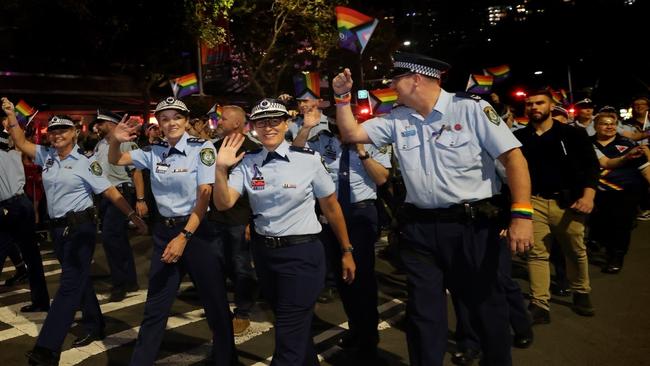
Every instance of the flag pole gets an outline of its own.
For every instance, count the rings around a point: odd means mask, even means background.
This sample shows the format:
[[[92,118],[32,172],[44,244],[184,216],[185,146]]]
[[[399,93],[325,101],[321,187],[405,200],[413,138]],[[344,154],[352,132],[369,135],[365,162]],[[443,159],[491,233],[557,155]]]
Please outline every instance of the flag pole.
[[[198,78],[199,94],[200,96],[204,96],[203,80],[202,69],[202,57],[201,44],[200,40],[201,39],[197,40],[197,51],[198,58],[197,56],[198,62],[197,68],[198,72]]]
[[[359,59],[360,77],[360,84],[361,88],[359,89],[365,89],[364,84],[365,83],[364,79],[363,60],[362,61],[363,55],[362,50],[359,54]]]

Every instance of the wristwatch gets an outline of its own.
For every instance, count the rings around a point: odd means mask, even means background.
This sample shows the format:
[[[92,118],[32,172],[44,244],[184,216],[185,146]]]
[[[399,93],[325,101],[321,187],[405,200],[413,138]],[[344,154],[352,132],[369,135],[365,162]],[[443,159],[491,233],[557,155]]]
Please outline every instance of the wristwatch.
[[[369,152],[366,151],[365,154],[362,155],[358,155],[359,159],[361,160],[365,160],[370,158],[370,156]]]
[[[352,253],[354,249],[354,247],[353,246],[349,246],[344,248],[341,250],[343,253]]]
[[[139,202],[145,202],[145,198],[143,197],[141,198],[136,198],[136,201]]]
[[[192,237],[194,233],[185,229],[184,228],[181,232],[188,241],[191,237]]]

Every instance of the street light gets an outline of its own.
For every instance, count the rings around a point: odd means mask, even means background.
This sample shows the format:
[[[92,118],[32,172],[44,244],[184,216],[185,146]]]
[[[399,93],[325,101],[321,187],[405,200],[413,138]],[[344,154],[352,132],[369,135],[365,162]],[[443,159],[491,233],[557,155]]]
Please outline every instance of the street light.
[[[411,41],[407,40],[403,42],[403,45],[408,47],[409,46],[411,45]]]
[[[543,71],[538,71],[540,70],[536,71],[535,70],[534,75],[542,75],[543,73]]]

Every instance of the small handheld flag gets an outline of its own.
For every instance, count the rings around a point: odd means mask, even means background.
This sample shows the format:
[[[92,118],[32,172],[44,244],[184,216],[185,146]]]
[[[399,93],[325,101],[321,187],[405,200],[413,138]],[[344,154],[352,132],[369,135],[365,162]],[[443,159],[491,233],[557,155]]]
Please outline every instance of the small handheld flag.
[[[320,90],[321,80],[320,76],[318,72],[303,72],[293,76],[293,80],[296,99],[300,100],[311,99],[320,99]]]
[[[209,123],[208,124],[210,129],[216,129],[220,120],[221,120],[223,112],[223,108],[220,104],[215,104],[207,113]]]
[[[383,89],[378,89],[370,91],[371,98],[370,99],[372,108],[374,112],[374,115],[386,114],[390,112],[397,101],[397,94],[394,90],[389,88]]]
[[[29,105],[22,99],[16,104],[15,108],[16,112],[16,116],[18,120],[21,124],[25,125],[29,124],[34,117],[35,117],[38,112],[39,111]]]
[[[378,20],[363,14],[355,10],[341,6],[337,6],[335,10],[337,21],[337,27],[339,31],[339,44],[341,47],[357,53],[363,53],[366,46],[379,21]]]
[[[494,83],[497,83],[502,81],[508,78],[510,74],[510,69],[508,65],[503,65],[499,66],[488,68],[483,69],[484,75],[491,76],[493,77]]]
[[[486,94],[490,92],[493,84],[494,79],[493,76],[473,74],[470,74],[466,89],[467,92],[479,94]]]
[[[198,82],[197,77],[195,73],[191,73],[171,80],[170,81],[173,93],[176,98],[181,98],[198,92],[199,90]]]

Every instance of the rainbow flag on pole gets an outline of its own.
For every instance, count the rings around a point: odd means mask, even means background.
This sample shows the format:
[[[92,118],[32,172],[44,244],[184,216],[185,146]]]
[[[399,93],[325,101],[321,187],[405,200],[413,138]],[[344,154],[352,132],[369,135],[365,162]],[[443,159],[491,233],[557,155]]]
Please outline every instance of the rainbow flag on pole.
[[[321,80],[320,76],[318,72],[311,72],[303,71],[302,73],[294,75],[293,79],[295,94],[296,99],[320,99]]]
[[[339,31],[339,44],[341,47],[357,53],[362,53],[366,46],[379,21],[376,19],[368,16],[349,8],[341,6],[337,6],[335,10],[337,21],[337,27]]]
[[[483,69],[484,76],[485,75],[494,77],[493,78],[495,83],[501,82],[502,81],[508,78],[510,74],[510,69],[508,65],[502,65],[500,66],[499,66],[488,68]]]
[[[181,98],[199,92],[198,80],[195,73],[191,73],[171,80],[170,81],[175,98]]]
[[[397,94],[394,90],[389,88],[383,89],[370,90],[371,99],[370,97],[371,106],[373,110],[375,116],[377,115],[390,113],[394,105],[397,101]]]
[[[486,75],[470,74],[466,89],[467,92],[479,94],[486,94],[490,92],[494,81],[494,77],[490,75]]]
[[[16,116],[19,122],[24,125],[29,123],[38,112],[36,109],[28,105],[25,101],[21,99],[15,106]]]

